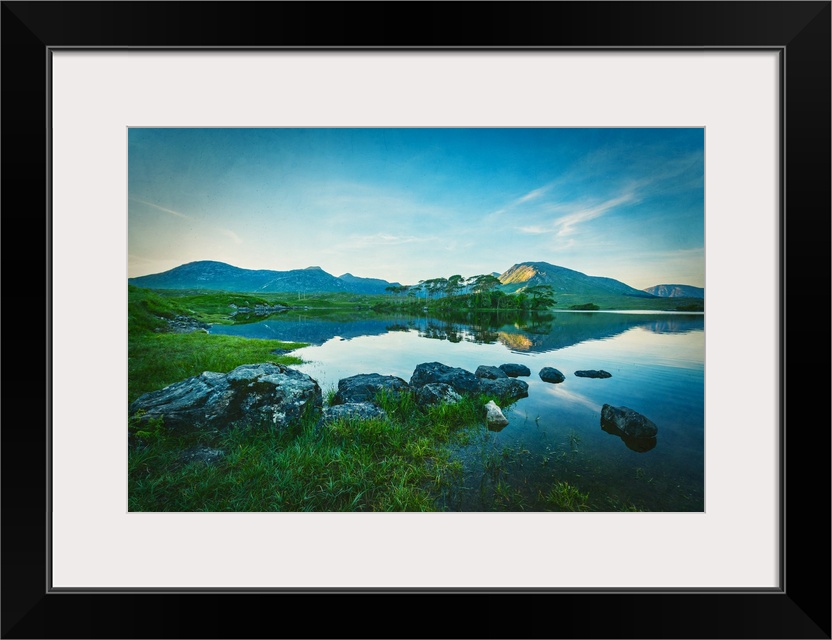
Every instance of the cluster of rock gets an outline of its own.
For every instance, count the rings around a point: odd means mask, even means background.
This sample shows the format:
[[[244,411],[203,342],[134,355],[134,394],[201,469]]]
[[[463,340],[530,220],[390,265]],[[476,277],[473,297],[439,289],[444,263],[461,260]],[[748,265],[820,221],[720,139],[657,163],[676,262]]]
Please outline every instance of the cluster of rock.
[[[199,321],[193,317],[181,315],[177,315],[173,319],[163,318],[168,325],[168,331],[175,333],[190,333],[200,331],[207,333],[210,327],[209,324]]]
[[[138,433],[146,425],[161,422],[165,429],[180,433],[197,432],[215,433],[232,426],[253,426],[281,431],[290,428],[306,416],[318,416],[318,428],[344,418],[357,419],[386,418],[385,411],[376,403],[380,394],[396,395],[409,394],[422,406],[459,402],[463,396],[486,394],[508,404],[528,395],[528,384],[516,378],[530,375],[529,368],[509,363],[498,367],[483,365],[473,372],[436,362],[418,364],[408,382],[396,376],[374,373],[357,375],[341,379],[329,406],[323,407],[321,388],[317,382],[308,375],[283,365],[268,363],[243,365],[226,374],[206,372],[141,396],[130,405],[131,429]],[[655,446],[656,424],[631,409],[604,404],[601,415],[602,429],[621,437],[635,450],[646,450]],[[507,425],[508,421],[497,404],[492,400],[483,408],[488,428],[498,430]],[[213,462],[225,455],[219,450],[202,447],[182,452],[183,460]],[[539,373],[545,381],[562,382],[565,377],[558,370],[547,367]]]
[[[476,374],[436,362],[418,364],[409,382],[395,376],[374,373],[356,375],[340,380],[336,394],[328,407],[323,408],[321,389],[317,382],[308,375],[283,365],[268,363],[243,365],[228,373],[206,372],[141,396],[128,406],[132,428],[137,431],[156,420],[162,420],[164,428],[176,432],[218,432],[231,426],[265,425],[277,430],[288,429],[306,415],[320,415],[319,426],[341,418],[376,418],[385,416],[384,411],[375,404],[379,392],[391,394],[413,394],[418,402],[426,406],[442,402],[457,402],[466,394],[485,393],[509,402],[528,395],[528,383],[510,377],[504,370],[494,367],[481,367]]]
[[[384,414],[370,413],[379,392],[394,395],[405,393],[413,394],[417,402],[423,406],[458,402],[466,395],[484,394],[495,396],[502,402],[512,402],[528,395],[528,384],[516,379],[516,375],[529,375],[528,369],[522,365],[480,366],[475,373],[438,362],[418,364],[409,381],[395,376],[376,374],[361,374],[342,379],[329,407],[324,408],[320,424],[326,424],[345,415],[357,417],[375,417]],[[505,426],[508,422],[502,414],[498,417],[494,410],[500,411],[496,404],[492,402],[494,408],[486,409],[486,418],[488,426]]]

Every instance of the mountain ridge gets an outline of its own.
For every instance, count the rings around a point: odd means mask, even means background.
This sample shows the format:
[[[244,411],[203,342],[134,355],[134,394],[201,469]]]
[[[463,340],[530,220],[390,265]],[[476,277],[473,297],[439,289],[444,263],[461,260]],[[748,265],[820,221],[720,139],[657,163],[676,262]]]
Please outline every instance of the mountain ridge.
[[[128,284],[151,289],[202,289],[260,293],[287,293],[291,292],[316,293],[344,292],[351,293],[390,293],[384,288],[398,284],[379,279],[358,277],[348,273],[341,278],[330,274],[318,266],[282,271],[260,269],[256,270],[240,268],[223,262],[206,260],[190,262],[160,273],[128,278]]]
[[[256,293],[331,293],[388,294],[401,284],[381,279],[356,276],[349,272],[336,277],[317,266],[281,271],[262,269],[257,270],[240,268],[223,262],[207,260],[190,262],[160,273],[128,278],[128,284],[151,289],[201,289]],[[497,276],[500,282],[499,289],[508,294],[517,293],[538,285],[551,286],[555,299],[562,299],[563,304],[621,297],[628,298],[654,299],[672,297],[691,297],[704,298],[703,289],[684,285],[661,285],[645,290],[634,288],[616,279],[600,276],[591,276],[575,270],[541,261],[529,261],[516,264]],[[696,295],[684,295],[685,291],[702,292]],[[662,294],[653,294],[650,289],[654,289]]]

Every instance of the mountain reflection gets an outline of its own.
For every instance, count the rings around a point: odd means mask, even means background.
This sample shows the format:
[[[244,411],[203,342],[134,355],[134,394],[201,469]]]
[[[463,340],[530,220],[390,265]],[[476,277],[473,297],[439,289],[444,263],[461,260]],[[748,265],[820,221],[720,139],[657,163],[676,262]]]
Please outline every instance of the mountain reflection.
[[[213,325],[210,333],[298,342],[320,345],[333,338],[351,339],[356,337],[381,335],[395,331],[416,331],[420,337],[457,343],[465,341],[481,344],[503,343],[511,351],[527,353],[543,353],[565,348],[588,340],[601,340],[613,337],[637,327],[659,334],[682,333],[704,330],[704,315],[662,315],[590,312],[582,313],[540,313],[502,312],[451,314],[438,317],[391,315],[369,313],[353,314],[319,312],[315,314],[288,312],[259,322],[231,325]]]

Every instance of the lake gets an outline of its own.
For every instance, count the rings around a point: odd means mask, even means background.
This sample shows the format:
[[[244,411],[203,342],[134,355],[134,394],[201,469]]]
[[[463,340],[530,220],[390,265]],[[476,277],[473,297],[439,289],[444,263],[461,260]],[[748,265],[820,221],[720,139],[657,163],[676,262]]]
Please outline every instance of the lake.
[[[355,314],[291,311],[255,323],[211,326],[210,333],[311,343],[292,353],[305,361],[294,367],[316,379],[324,392],[337,388],[338,379],[362,373],[394,375],[409,381],[417,364],[435,361],[474,372],[479,365],[524,364],[530,369],[528,396],[503,410],[510,423],[499,431],[481,430],[470,443],[453,451],[463,466],[463,483],[440,498],[444,509],[455,511],[481,511],[497,497],[510,509],[512,501],[527,506],[561,480],[609,504],[609,510],[704,511],[704,315],[662,312],[558,312],[531,315],[487,314],[456,318],[359,313]],[[637,441],[601,429],[600,417],[603,404],[630,407],[658,425],[658,435],[651,441]],[[557,385],[542,381],[537,373],[544,367],[555,367],[567,378]],[[604,379],[576,377],[575,370],[602,369],[613,375]]]

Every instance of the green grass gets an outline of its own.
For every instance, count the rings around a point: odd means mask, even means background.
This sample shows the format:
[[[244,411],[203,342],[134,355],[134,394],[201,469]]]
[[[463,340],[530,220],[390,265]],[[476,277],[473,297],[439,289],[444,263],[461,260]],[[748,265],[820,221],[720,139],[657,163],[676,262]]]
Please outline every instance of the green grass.
[[[301,360],[293,356],[272,354],[273,350],[292,350],[307,345],[299,343],[288,343],[275,340],[259,340],[230,336],[214,335],[198,332],[183,334],[167,333],[168,326],[164,319],[184,315],[203,321],[210,317],[210,310],[228,300],[219,296],[184,296],[168,298],[152,291],[129,286],[128,291],[128,403],[141,395],[206,371],[227,372],[243,364],[270,362],[281,364],[299,364]],[[207,306],[191,309],[199,299]]]
[[[317,429],[314,415],[292,433],[275,433],[267,429],[230,429],[225,433],[188,440],[162,435],[129,451],[129,510],[138,511],[437,511],[436,497],[449,486],[459,481],[460,464],[450,459],[446,445],[464,440],[465,430],[480,428],[479,398],[469,398],[458,404],[424,408],[417,405],[410,394],[380,396],[376,401],[387,410],[388,418],[363,420],[342,419]],[[179,451],[200,441],[227,452],[225,458],[213,465],[179,462]]]
[[[180,334],[159,333],[130,337],[128,341],[128,403],[144,394],[207,371],[226,373],[243,364],[270,362],[281,364],[299,364],[302,360],[293,356],[271,354],[274,349],[291,350],[305,345],[294,343],[287,343],[275,340],[256,340],[232,336],[212,335],[202,333]]]
[[[559,481],[554,484],[547,493],[541,496],[544,503],[553,510],[560,511],[589,511],[589,494],[582,492],[576,487],[564,481]]]
[[[129,510],[143,511],[440,511],[448,497],[463,491],[470,471],[456,453],[467,447],[479,448],[475,458],[480,472],[489,478],[488,502],[482,510],[501,511],[541,510],[592,511],[588,494],[555,478],[535,496],[513,476],[529,453],[523,447],[492,449],[492,437],[483,423],[483,406],[493,398],[504,410],[511,407],[490,396],[465,397],[460,403],[424,407],[410,394],[379,394],[375,400],[387,413],[386,419],[356,420],[345,419],[317,428],[317,416],[311,415],[288,431],[278,432],[271,428],[232,428],[220,433],[179,436],[166,431],[163,422],[152,421],[134,429],[128,454]],[[297,357],[272,354],[273,349],[292,350],[304,345],[273,340],[258,340],[196,332],[185,334],[168,333],[168,320],[182,314],[207,323],[233,311],[228,305],[279,304],[278,296],[190,292],[156,292],[130,287],[128,298],[128,400],[205,371],[227,372],[242,364],[265,362],[299,364]],[[373,297],[337,294],[305,299],[311,303],[332,305],[321,312],[338,314],[367,305]],[[198,443],[221,449],[227,453],[218,463],[181,462],[181,451]],[[576,456],[580,438],[574,433],[570,438],[569,447]],[[611,510],[636,510],[630,503],[622,503]],[[331,401],[336,389],[326,389],[327,403]]]

